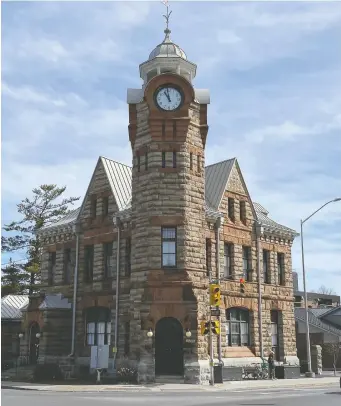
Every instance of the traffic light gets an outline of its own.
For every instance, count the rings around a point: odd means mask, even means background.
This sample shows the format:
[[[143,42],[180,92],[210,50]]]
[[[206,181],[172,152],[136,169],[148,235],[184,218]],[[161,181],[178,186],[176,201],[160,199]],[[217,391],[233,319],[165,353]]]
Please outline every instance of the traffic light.
[[[220,333],[220,324],[218,320],[214,320],[216,321],[212,321],[211,324],[212,332],[217,335],[221,334]]]
[[[240,280],[240,291],[243,295],[245,292],[245,281],[242,277]]]
[[[220,286],[217,284],[211,284],[210,287],[210,304],[211,306],[220,307],[221,301],[221,297]]]
[[[201,321],[201,334],[204,335],[208,334],[209,332],[209,325],[210,323],[205,321]]]

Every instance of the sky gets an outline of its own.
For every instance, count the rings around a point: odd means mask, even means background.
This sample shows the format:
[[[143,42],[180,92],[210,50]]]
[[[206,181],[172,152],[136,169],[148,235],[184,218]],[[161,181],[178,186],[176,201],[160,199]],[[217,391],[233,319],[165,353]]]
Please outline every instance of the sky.
[[[341,36],[341,2],[178,2],[172,1],[170,24],[172,40],[184,49],[189,60],[197,64],[196,88],[209,88],[212,101],[208,109],[209,130],[206,148],[206,164],[237,157],[253,201],[261,203],[275,221],[299,231],[301,218],[306,218],[324,203],[341,195],[340,133],[341,125],[341,56],[338,40]],[[99,155],[131,165],[131,150],[128,138],[128,109],[126,101],[126,88],[141,88],[138,65],[147,60],[149,54],[163,39],[165,8],[160,2],[2,2],[2,225],[18,218],[15,205],[30,194],[33,188],[44,183],[67,185],[67,196],[84,196]],[[304,225],[305,254],[308,290],[317,290],[322,284],[341,295],[341,201],[327,206]],[[297,237],[293,247],[293,269],[299,273],[299,283],[302,290],[300,241]],[[2,264],[8,260],[8,255],[3,255]]]

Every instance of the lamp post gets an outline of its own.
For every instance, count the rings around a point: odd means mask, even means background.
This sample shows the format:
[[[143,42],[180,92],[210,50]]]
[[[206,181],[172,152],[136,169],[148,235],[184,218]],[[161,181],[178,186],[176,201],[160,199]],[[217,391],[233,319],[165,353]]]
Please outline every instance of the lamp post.
[[[306,333],[307,356],[308,366],[308,370],[305,376],[311,377],[315,377],[311,369],[311,361],[310,338],[309,324],[308,315],[308,304],[307,300],[306,279],[305,269],[304,252],[303,227],[303,224],[307,221],[318,212],[327,205],[334,202],[341,201],[341,198],[336,198],[329,201],[323,205],[315,211],[309,216],[305,219],[300,221],[301,241],[301,249],[302,263],[303,283],[304,291],[305,311]]]

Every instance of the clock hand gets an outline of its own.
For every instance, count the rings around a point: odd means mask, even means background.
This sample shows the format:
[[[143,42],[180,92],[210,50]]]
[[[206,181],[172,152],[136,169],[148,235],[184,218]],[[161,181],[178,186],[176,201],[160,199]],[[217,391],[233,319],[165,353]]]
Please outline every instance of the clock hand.
[[[169,102],[171,102],[171,100],[169,95],[169,91],[170,90],[166,89],[164,94],[165,94]]]

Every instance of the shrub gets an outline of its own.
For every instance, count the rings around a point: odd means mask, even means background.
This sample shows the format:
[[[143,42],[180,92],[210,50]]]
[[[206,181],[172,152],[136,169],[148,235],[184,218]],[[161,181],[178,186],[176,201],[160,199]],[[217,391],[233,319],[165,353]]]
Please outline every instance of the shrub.
[[[137,383],[137,369],[134,363],[128,360],[129,359],[125,359],[121,361],[120,365],[118,365],[116,374],[116,378],[117,382],[126,383]]]
[[[47,363],[45,364],[39,364],[35,367],[34,374],[34,381],[36,382],[40,382],[59,381],[63,380],[63,375],[61,370],[58,364],[52,363]]]

